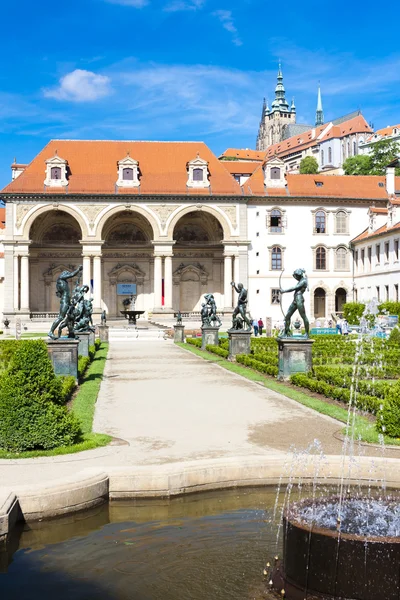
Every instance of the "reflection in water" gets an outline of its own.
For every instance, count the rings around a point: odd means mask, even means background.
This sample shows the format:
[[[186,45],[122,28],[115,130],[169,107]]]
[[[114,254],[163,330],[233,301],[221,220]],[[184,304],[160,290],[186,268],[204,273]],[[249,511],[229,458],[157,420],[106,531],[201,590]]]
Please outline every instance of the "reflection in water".
[[[275,531],[266,524],[272,515],[276,492],[270,488],[260,491],[238,490],[226,492],[199,494],[167,501],[148,501],[116,503],[76,517],[27,526],[21,536],[18,550],[14,555],[6,573],[0,574],[0,599],[9,600],[25,598],[32,600],[50,598],[61,600],[117,599],[126,600],[257,600],[263,597],[263,568],[268,557],[275,553]]]

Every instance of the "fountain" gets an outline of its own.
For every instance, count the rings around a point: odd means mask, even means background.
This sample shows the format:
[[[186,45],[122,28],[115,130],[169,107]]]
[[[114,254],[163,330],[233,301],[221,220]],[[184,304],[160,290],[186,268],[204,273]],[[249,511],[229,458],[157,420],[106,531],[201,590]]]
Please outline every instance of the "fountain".
[[[136,296],[131,295],[131,298],[126,298],[123,302],[125,309],[124,311],[120,311],[123,316],[127,319],[129,324],[136,326],[137,322],[137,317],[139,317],[146,311],[137,311],[135,308]]]
[[[378,301],[371,301],[366,307],[362,319],[363,325],[359,339],[349,343],[357,344],[353,371],[351,397],[349,404],[346,434],[343,444],[341,477],[336,495],[319,497],[317,488],[318,474],[314,477],[313,497],[290,503],[290,488],[282,516],[283,542],[283,559],[275,558],[275,564],[271,571],[265,571],[273,597],[282,597],[288,600],[326,600],[330,599],[347,600],[394,600],[400,597],[400,506],[398,499],[386,495],[384,480],[375,497],[369,489],[367,494],[353,492],[349,486],[354,458],[354,425],[356,410],[357,382],[358,367],[362,356],[364,340],[376,336],[376,317],[378,313]],[[348,458],[348,481],[345,475],[345,457]],[[383,435],[380,435],[380,444],[384,447]]]

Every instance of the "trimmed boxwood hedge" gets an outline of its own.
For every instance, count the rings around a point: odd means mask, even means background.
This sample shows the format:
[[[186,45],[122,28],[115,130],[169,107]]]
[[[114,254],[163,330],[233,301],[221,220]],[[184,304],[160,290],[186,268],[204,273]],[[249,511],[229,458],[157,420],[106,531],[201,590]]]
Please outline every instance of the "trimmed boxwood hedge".
[[[224,358],[227,358],[229,355],[229,351],[219,346],[211,345],[206,345],[206,350],[210,352],[220,356]]]
[[[249,367],[260,372],[273,376],[278,376],[278,367],[273,365],[267,364],[258,360],[257,360],[250,355],[246,355],[242,354],[243,355],[236,355],[236,360],[237,362]]]
[[[81,432],[79,420],[63,406],[66,391],[70,384],[63,383],[63,379],[55,376],[51,361],[48,356],[46,344],[41,340],[21,340],[16,344],[6,370],[0,374],[0,448],[15,452],[38,449],[49,449],[61,446],[69,446],[79,441],[81,437]]]
[[[393,385],[391,387],[382,405],[382,409],[377,416],[376,426],[378,431],[394,438],[400,438],[400,380]]]
[[[186,343],[197,347],[201,347],[202,343],[202,339],[200,338],[186,338]]]

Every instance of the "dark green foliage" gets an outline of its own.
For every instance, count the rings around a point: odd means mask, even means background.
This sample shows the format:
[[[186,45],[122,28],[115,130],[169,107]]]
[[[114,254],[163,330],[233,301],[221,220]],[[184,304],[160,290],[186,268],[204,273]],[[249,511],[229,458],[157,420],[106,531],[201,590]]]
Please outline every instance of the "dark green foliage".
[[[364,312],[365,308],[365,304],[354,302],[350,303],[345,303],[343,306],[343,313],[344,317],[348,322],[349,324],[354,325],[360,325],[360,319]]]
[[[64,401],[62,379],[55,376],[45,343],[40,340],[24,340],[18,342],[11,359],[8,368],[0,377],[0,448],[16,452],[34,449],[49,449],[59,446],[68,446],[79,440],[81,432],[79,422],[74,415],[61,405]]]
[[[398,157],[400,150],[400,144],[395,140],[383,138],[371,145],[370,151],[370,155],[359,155],[354,157],[350,157],[344,161],[343,166],[346,175],[385,175],[387,165]],[[396,168],[396,175],[400,176],[400,168]]]
[[[372,167],[372,163],[370,155],[355,155],[357,156],[350,157],[345,160],[343,164],[343,168],[346,175],[366,175],[370,174]]]
[[[206,350],[210,352],[220,356],[224,358],[227,358],[229,354],[229,351],[225,349],[220,346],[210,345],[206,345]]]
[[[66,403],[71,397],[73,392],[76,387],[75,377],[71,376],[66,376],[61,378],[62,382],[62,394],[63,402]]]
[[[317,174],[318,172],[318,163],[315,157],[309,156],[305,156],[300,162],[300,174]]]
[[[94,360],[96,352],[96,348],[95,345],[90,345],[88,350],[90,362],[92,362]]]
[[[186,338],[186,343],[197,347],[201,347],[202,343],[202,339],[200,338]]]
[[[80,380],[83,376],[91,361],[90,357],[88,356],[79,356],[78,359],[78,377]]]
[[[398,344],[400,345],[400,329],[397,327],[396,327],[391,331],[389,339],[389,343]]]
[[[19,344],[18,340],[13,339],[11,340],[4,340],[0,341],[0,370],[8,367],[13,355],[17,348]]]
[[[398,315],[400,319],[400,302],[394,302],[388,301],[379,305],[379,314]]]
[[[95,347],[96,351],[97,351],[101,348],[101,344],[102,344],[101,340],[97,338],[96,340],[95,338],[95,345],[94,343]]]
[[[267,364],[256,359],[249,355],[236,355],[236,361],[257,371],[267,374],[271,376],[277,376],[278,372],[278,367],[270,364]]]
[[[399,381],[391,387],[383,404],[383,408],[378,415],[376,424],[377,430],[391,437],[396,438],[400,438],[400,381]]]

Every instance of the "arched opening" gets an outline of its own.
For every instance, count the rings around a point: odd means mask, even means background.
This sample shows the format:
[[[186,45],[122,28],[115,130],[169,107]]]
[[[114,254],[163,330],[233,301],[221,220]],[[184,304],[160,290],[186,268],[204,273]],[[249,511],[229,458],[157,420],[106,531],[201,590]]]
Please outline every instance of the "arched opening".
[[[343,305],[346,303],[347,299],[347,291],[343,288],[338,288],[335,293],[335,312],[338,313],[342,313],[343,311]]]
[[[58,313],[59,307],[59,299],[56,295],[55,283],[58,276],[63,270],[73,270],[82,263],[82,248],[80,242],[82,235],[81,227],[76,219],[66,212],[59,210],[53,210],[42,214],[33,221],[29,234],[31,242],[29,256],[29,305],[31,312]],[[69,284],[74,286],[74,281]]]
[[[314,315],[315,319],[320,318],[324,318],[326,315],[326,293],[324,289],[319,287],[314,292]]]
[[[214,294],[217,305],[221,307],[221,296],[223,292],[223,271],[224,265],[222,241],[224,237],[223,229],[217,218],[210,214],[203,211],[193,211],[183,216],[175,225],[173,235],[175,242],[172,268],[173,272],[173,295],[172,300],[174,309],[178,309],[182,312],[196,312],[200,310],[203,295],[208,292]]]
[[[109,316],[121,318],[120,311],[124,310],[124,301],[130,299],[132,295],[136,297],[136,308],[143,311],[149,303],[152,290],[152,273],[154,261],[152,239],[153,241],[153,230],[149,221],[142,215],[132,210],[123,210],[109,217],[102,229],[102,237],[104,241],[102,249],[102,262],[103,300],[108,309]]]

